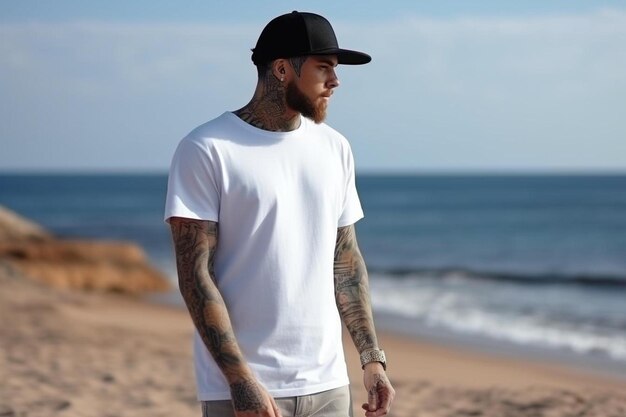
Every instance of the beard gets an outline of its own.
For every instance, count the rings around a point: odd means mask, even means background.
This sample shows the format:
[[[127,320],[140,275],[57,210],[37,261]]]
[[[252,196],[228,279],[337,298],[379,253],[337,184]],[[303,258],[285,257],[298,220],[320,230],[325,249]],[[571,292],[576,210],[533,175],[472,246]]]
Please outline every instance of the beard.
[[[305,117],[309,118],[317,124],[323,122],[326,116],[327,102],[321,99],[317,105],[299,89],[294,82],[289,82],[286,87],[286,102],[287,106],[296,111],[300,112]]]

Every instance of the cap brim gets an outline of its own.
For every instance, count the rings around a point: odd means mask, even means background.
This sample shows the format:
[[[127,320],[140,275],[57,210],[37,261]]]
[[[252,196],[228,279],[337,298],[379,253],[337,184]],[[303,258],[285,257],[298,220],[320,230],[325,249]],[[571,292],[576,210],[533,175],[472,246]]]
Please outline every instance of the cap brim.
[[[319,50],[312,52],[308,53],[308,55],[337,55],[338,64],[351,65],[360,65],[369,63],[371,60],[371,56],[365,53],[351,50],[337,48],[335,49],[329,49]]]
[[[360,65],[369,63],[371,60],[371,56],[365,53],[351,50],[339,49],[337,53],[338,64],[353,65]]]

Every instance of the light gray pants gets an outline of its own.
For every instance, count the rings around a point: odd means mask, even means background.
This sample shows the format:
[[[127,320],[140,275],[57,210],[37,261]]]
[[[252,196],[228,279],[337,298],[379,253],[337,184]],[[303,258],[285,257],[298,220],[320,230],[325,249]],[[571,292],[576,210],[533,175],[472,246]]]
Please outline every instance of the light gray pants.
[[[349,386],[346,386],[310,395],[292,397],[276,398],[275,401],[282,414],[283,417],[353,417],[352,403]],[[219,400],[217,401],[202,401],[202,417],[234,417],[234,411],[230,400]]]

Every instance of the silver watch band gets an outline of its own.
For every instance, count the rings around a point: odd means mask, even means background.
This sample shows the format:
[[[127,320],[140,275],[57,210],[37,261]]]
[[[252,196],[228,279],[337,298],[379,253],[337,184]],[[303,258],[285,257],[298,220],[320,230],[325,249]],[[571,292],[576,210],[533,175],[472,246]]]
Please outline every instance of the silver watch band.
[[[360,360],[362,368],[364,369],[365,365],[372,362],[380,362],[386,371],[386,357],[384,351],[381,349],[367,349],[360,354]]]

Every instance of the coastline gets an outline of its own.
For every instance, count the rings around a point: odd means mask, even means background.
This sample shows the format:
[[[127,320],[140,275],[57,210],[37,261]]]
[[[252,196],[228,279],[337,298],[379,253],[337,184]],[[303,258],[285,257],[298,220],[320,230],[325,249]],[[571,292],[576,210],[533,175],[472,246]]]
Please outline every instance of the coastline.
[[[0,268],[0,315],[2,323],[0,339],[5,383],[0,398],[0,416],[90,416],[123,415],[127,416],[164,415],[190,416],[200,414],[196,401],[191,356],[192,323],[183,309],[129,296],[53,289],[24,279],[7,268]],[[556,364],[495,355],[406,336],[386,330],[380,325],[380,345],[385,348],[389,358],[389,375],[398,393],[391,415],[400,417],[469,415],[484,416],[556,416],[579,415],[623,416],[626,411],[625,381]],[[346,339],[345,350],[351,381],[356,416],[361,415],[360,406],[365,397],[357,355],[350,341]]]
[[[531,345],[522,345],[506,340],[497,340],[480,335],[468,334],[462,334],[444,330],[440,328],[432,329],[417,325],[409,318],[383,312],[375,312],[375,319],[378,330],[387,333],[418,343],[431,343],[437,346],[471,352],[492,357],[514,360],[521,360],[533,363],[543,364],[565,368],[583,374],[595,375],[601,378],[606,378],[626,387],[626,362],[621,361],[610,358],[605,355],[593,355],[575,352],[559,348],[553,348]]]
[[[509,341],[491,339],[484,336],[469,334],[465,335],[444,330],[440,328],[432,329],[420,326],[409,318],[386,312],[374,311],[374,316],[377,332],[393,340],[400,338],[409,344],[414,343],[429,345],[465,352],[473,352],[479,355],[515,360],[520,360],[552,366],[562,367],[586,375],[594,375],[621,383],[626,387],[626,362],[619,361],[609,358],[604,355],[594,356],[561,349],[517,344]],[[168,292],[151,294],[145,298],[149,302],[184,310],[184,302],[176,289]],[[347,338],[343,345],[349,348],[353,345]],[[381,343],[382,348],[386,346]]]

